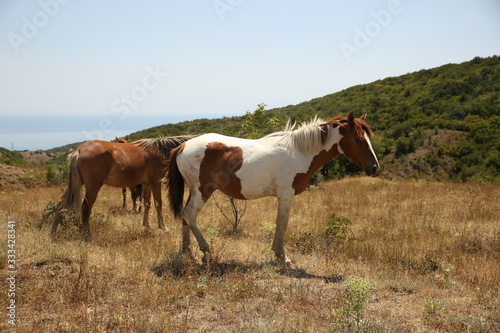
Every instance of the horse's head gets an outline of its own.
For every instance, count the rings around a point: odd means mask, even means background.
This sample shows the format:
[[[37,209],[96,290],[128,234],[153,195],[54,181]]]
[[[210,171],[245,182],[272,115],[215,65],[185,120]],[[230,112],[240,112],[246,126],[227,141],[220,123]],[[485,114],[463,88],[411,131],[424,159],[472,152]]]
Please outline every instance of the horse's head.
[[[379,168],[379,163],[371,144],[370,138],[372,137],[372,133],[368,124],[365,122],[366,114],[359,118],[354,118],[352,111],[347,118],[343,117],[334,118],[339,124],[339,131],[342,136],[341,140],[339,142],[339,151],[349,158],[365,171],[367,175],[375,175]]]

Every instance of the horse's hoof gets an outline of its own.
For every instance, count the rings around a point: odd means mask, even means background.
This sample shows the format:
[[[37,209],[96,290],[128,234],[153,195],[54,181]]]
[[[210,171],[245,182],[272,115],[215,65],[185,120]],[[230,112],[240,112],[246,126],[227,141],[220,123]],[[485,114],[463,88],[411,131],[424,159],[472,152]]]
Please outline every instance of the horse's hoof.
[[[203,264],[207,265],[213,262],[211,254],[209,254],[205,253],[202,258],[202,260]]]
[[[164,226],[158,226],[158,229],[165,232],[169,232],[169,229]]]
[[[288,257],[284,256],[277,256],[277,265],[278,265],[282,268],[291,268],[292,264],[292,262]]]

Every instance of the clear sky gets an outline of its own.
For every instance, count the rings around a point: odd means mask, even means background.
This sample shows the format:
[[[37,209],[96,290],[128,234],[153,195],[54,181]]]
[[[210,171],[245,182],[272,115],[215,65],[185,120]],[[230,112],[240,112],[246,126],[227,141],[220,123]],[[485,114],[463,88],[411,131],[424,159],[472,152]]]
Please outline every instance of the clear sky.
[[[500,0],[388,0],[360,1],[318,0],[314,1],[282,0],[158,0],[154,1],[41,0],[37,1],[0,1],[0,114],[108,114],[125,118],[129,114],[183,114],[211,118],[244,114],[263,101],[270,108],[299,103],[356,85],[450,63],[459,63],[477,56],[485,57],[500,54]]]

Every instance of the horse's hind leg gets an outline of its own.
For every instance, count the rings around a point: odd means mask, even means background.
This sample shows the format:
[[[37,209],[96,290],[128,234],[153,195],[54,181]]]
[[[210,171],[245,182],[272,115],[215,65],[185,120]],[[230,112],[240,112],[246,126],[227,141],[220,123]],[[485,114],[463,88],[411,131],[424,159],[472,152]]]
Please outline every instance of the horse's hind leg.
[[[163,221],[162,210],[161,186],[159,182],[158,184],[152,185],[152,190],[155,208],[156,208],[158,224],[158,228],[163,229],[165,229]]]
[[[122,207],[125,211],[126,207],[126,188],[123,188],[122,190],[123,202]]]
[[[150,203],[151,193],[151,189],[150,185],[143,185],[143,198],[144,206],[143,225],[144,227],[149,228],[148,218],[149,216]]]
[[[200,193],[197,195],[191,192],[188,201],[185,206],[182,213],[183,221],[183,226],[182,230],[183,234],[183,252],[189,252],[189,230],[193,233],[199,245],[201,251],[204,253],[203,260],[205,263],[209,259],[211,255],[209,246],[198,227],[196,221],[197,216],[199,212],[203,207],[205,203],[202,198]]]
[[[89,221],[92,208],[96,200],[99,191],[102,185],[94,187],[86,187],[86,193],[85,198],[82,203],[82,223],[83,227],[84,239],[86,242],[90,241],[91,235]]]

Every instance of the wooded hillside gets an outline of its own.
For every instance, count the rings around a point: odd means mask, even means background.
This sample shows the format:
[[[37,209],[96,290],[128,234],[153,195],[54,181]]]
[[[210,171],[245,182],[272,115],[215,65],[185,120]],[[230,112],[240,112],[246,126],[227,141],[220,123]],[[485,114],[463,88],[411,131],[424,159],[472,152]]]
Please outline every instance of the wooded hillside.
[[[382,165],[381,176],[390,179],[424,179],[483,182],[500,182],[500,57],[494,56],[486,58],[478,58],[459,64],[450,64],[397,77],[392,77],[366,84],[352,87],[345,90],[306,102],[266,111],[264,116],[268,119],[277,118],[283,125],[288,118],[298,122],[306,121],[317,115],[325,119],[353,111],[357,117],[368,112],[367,120],[375,133],[373,143]],[[140,138],[209,132],[215,132],[236,136],[245,136],[245,116],[216,119],[204,119],[164,125],[131,134],[127,139],[135,140]],[[322,177],[334,178],[346,174],[360,172],[344,158],[337,158],[321,170]],[[267,134],[270,129],[262,127],[261,135]]]

